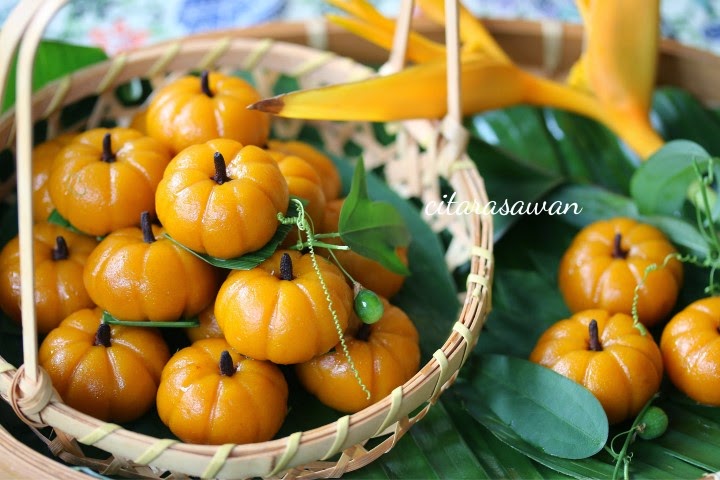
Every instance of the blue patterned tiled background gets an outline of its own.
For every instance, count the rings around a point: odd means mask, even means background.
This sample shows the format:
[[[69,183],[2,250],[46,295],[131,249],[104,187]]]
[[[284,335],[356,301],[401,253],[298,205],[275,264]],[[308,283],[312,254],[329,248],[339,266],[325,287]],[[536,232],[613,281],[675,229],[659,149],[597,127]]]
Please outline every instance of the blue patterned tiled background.
[[[322,0],[70,0],[69,4],[56,16],[47,32],[47,37],[76,43],[101,46],[110,54],[163,40],[179,37],[190,33],[234,27],[243,27],[270,21],[295,21],[320,17],[331,8]],[[662,0],[661,5],[663,35],[693,46],[709,50],[720,55],[720,0]],[[494,18],[551,19],[579,22],[579,16],[573,0],[464,0],[464,4],[477,15]],[[399,7],[400,0],[371,0],[384,14],[394,15]],[[18,0],[0,0],[0,24],[2,23]]]

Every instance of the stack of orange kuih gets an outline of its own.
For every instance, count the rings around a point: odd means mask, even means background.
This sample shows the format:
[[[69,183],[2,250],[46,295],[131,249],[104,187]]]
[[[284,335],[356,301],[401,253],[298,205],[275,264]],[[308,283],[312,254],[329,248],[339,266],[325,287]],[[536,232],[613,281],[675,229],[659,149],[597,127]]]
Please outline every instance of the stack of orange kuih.
[[[458,89],[449,74],[447,118],[378,125],[370,118],[343,122],[286,120],[262,111],[277,108],[282,82],[304,90],[376,76],[374,70],[328,52],[267,39],[192,37],[131,52],[76,71],[31,94],[30,77],[36,50],[46,24],[65,2],[21,1],[1,32],[0,70],[4,79],[17,46],[17,104],[0,118],[3,149],[15,155],[19,234],[4,245],[0,254],[0,304],[9,330],[22,331],[22,352],[0,341],[0,393],[60,459],[107,474],[158,478],[167,474],[230,478],[261,476],[336,476],[361,467],[391,449],[400,437],[423,417],[452,382],[473,348],[488,312],[492,257],[492,220],[479,214],[426,218],[406,198],[439,203],[443,178],[461,201],[484,204],[487,200],[481,177],[464,152]],[[451,272],[466,264],[463,298],[458,300]],[[448,71],[458,70],[457,37],[449,36]],[[142,99],[127,101],[122,94],[138,86]],[[403,56],[397,53],[385,68],[401,70]],[[451,233],[452,241],[444,247],[436,232]],[[428,303],[431,295],[445,302],[440,310]],[[398,28],[398,50],[408,32]]]

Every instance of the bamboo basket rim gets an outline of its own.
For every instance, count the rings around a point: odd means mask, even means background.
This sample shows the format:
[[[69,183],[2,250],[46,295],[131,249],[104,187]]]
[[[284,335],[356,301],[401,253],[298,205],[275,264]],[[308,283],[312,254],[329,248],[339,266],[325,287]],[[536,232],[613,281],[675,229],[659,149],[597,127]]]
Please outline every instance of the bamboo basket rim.
[[[361,411],[320,427],[261,443],[241,445],[212,446],[169,443],[157,445],[164,440],[124,429],[77,412],[55,398],[33,410],[15,412],[31,422],[52,426],[82,443],[93,445],[116,455],[115,469],[127,466],[127,461],[157,454],[149,463],[156,469],[171,472],[181,456],[191,460],[200,457],[206,462],[202,467],[179,470],[184,474],[231,478],[276,475],[291,468],[322,460],[321,454],[327,451],[326,457],[343,451],[340,462],[315,465],[308,476],[323,474],[336,475],[365,465],[390,449],[409,427],[421,419],[438,398],[454,381],[462,365],[473,348],[489,310],[492,269],[492,219],[475,215],[464,221],[471,232],[474,249],[466,253],[472,264],[467,291],[455,324],[448,328],[448,337],[418,373],[387,397]],[[196,68],[197,62],[221,65],[243,52],[252,67],[279,67],[324,79],[332,71],[342,71],[344,75],[370,75],[373,70],[350,59],[306,46],[277,41],[246,38],[197,38],[190,36],[176,41],[173,48],[160,44],[139,49],[91,66],[51,83],[33,95],[31,112],[26,113],[33,122],[58,113],[60,108],[94,93],[103,93],[148,72],[161,76],[163,72],[188,71]],[[484,185],[473,163],[465,157],[456,159],[458,167],[449,169],[450,181],[473,200],[487,201]],[[437,121],[418,120],[401,123],[414,142],[434,150],[434,142],[440,140]],[[0,358],[0,392],[23,400],[23,375]],[[6,146],[12,144],[14,116],[17,112],[12,109],[0,117],[0,138]],[[361,448],[369,438],[390,435],[370,452]],[[109,441],[128,442],[121,448],[109,445]],[[91,87],[98,78],[102,87],[97,92]],[[289,476],[302,475],[304,467],[300,467]],[[252,463],[252,468],[242,462],[246,459]],[[273,63],[283,59],[282,67]],[[18,158],[19,167],[25,158]]]

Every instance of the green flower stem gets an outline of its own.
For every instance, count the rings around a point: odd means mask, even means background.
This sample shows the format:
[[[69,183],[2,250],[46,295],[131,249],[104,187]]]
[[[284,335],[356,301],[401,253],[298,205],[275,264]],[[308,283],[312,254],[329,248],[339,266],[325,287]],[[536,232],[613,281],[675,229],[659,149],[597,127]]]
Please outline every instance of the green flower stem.
[[[613,440],[620,435],[627,434],[625,441],[619,453],[615,453],[611,443],[610,453],[616,460],[614,471],[612,476],[612,480],[617,480],[619,477],[620,465],[623,464],[624,479],[629,480],[629,465],[633,454],[628,454],[627,451],[630,445],[635,438],[638,426],[643,416],[652,403],[658,396],[658,394],[656,394],[648,400],[634,420],[629,430],[618,435]]]
[[[324,242],[313,241],[312,246],[320,248],[325,248],[329,250],[347,250],[351,249],[348,246],[342,245],[329,244]],[[307,241],[305,242],[299,242],[292,246],[288,247],[288,249],[295,250],[302,250],[311,246],[311,242]]]
[[[297,217],[288,218],[278,213],[278,219],[281,223],[286,224],[293,223],[297,225],[299,231],[305,233],[308,241],[304,242],[299,241],[298,244],[306,244],[309,252],[313,267],[318,277],[324,294],[328,303],[328,308],[332,316],[339,339],[343,353],[347,359],[350,367],[356,380],[368,399],[371,397],[371,393],[362,380],[353,360],[349,353],[344,334],[336,312],[333,306],[332,298],[320,270],[314,250],[314,246],[320,246],[323,242],[317,242],[315,235],[306,216],[303,204],[298,199],[293,199],[297,206],[299,212]],[[328,250],[332,253],[332,249]]]
[[[328,232],[330,233],[325,233],[313,234],[315,239],[330,238],[338,238],[341,236],[339,232]]]

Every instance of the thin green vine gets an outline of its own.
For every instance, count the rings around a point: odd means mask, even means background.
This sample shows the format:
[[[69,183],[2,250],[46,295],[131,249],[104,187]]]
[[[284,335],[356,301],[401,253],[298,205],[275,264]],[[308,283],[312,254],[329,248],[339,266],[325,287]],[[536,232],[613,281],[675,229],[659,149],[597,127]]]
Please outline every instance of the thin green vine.
[[[720,266],[720,239],[717,234],[712,217],[712,208],[707,193],[709,188],[714,181],[714,161],[711,157],[708,162],[708,172],[704,175],[698,162],[694,162],[695,173],[701,183],[700,194],[700,205],[695,205],[696,220],[700,234],[708,244],[708,255],[701,260],[697,255],[682,255],[678,253],[668,254],[661,264],[651,264],[646,267],[641,281],[637,284],[634,290],[631,311],[634,325],[643,335],[647,335],[647,330],[639,320],[638,310],[639,292],[651,272],[666,267],[671,260],[675,259],[680,262],[710,269],[708,284],[703,291],[711,296],[720,294],[720,285],[715,280],[715,275]]]
[[[362,380],[348,349],[343,331],[338,318],[337,313],[334,308],[331,296],[328,288],[321,273],[314,250],[314,246],[325,246],[324,242],[317,242],[313,229],[304,209],[302,202],[296,199],[291,200],[296,203],[298,209],[298,213],[297,217],[285,217],[282,213],[278,213],[278,220],[284,224],[295,224],[300,232],[297,247],[307,248],[314,268],[328,303],[328,308],[333,320],[343,352],[348,361],[349,365],[358,384],[366,395],[366,399],[370,399],[371,393]],[[329,245],[331,247],[337,249],[347,249],[347,246]],[[302,241],[302,233],[303,231],[308,239],[304,242]]]
[[[648,400],[634,420],[629,430],[617,434],[610,442],[609,446],[604,448],[616,461],[612,477],[612,480],[618,480],[621,464],[623,467],[623,479],[629,480],[629,467],[632,457],[632,453],[627,452],[631,443],[635,440],[639,425],[645,413],[659,394],[656,394]],[[620,452],[616,452],[613,446],[614,442],[623,435],[627,435]]]

